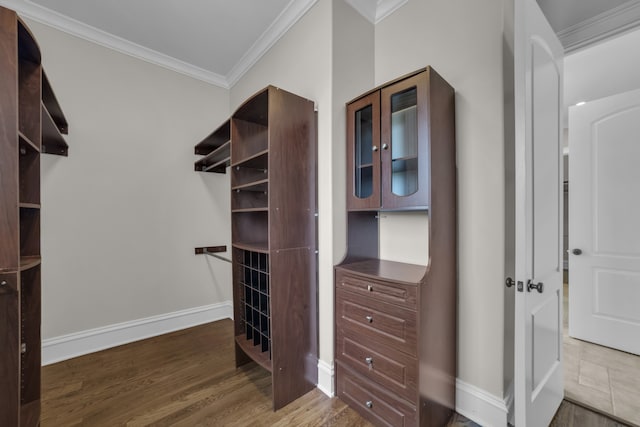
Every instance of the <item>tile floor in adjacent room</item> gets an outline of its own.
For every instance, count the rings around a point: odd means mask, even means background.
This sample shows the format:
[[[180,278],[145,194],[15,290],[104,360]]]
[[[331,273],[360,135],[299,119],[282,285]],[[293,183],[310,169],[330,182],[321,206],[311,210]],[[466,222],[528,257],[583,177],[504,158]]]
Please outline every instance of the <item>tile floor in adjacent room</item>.
[[[568,336],[568,286],[565,282],[564,289],[564,353],[565,397],[570,400],[577,402],[612,416],[633,425],[640,426],[640,357],[631,354],[572,338]]]

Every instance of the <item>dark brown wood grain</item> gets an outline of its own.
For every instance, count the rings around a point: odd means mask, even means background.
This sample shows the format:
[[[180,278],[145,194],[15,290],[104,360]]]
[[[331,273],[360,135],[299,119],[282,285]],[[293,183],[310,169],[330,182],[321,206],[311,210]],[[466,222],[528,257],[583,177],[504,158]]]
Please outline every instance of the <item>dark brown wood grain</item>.
[[[347,161],[347,207],[349,211],[378,209],[381,201],[381,193],[380,182],[381,176],[380,153],[380,93],[376,91],[347,105],[347,151],[346,155]],[[372,152],[373,165],[372,178],[373,188],[371,196],[366,198],[357,197],[355,192],[356,186],[355,178],[356,172],[355,152],[356,148],[356,122],[355,124],[356,113],[368,106],[372,106],[372,137],[373,145],[377,147],[377,151]]]
[[[231,185],[234,309],[236,366],[242,366],[253,360],[271,372],[272,382],[273,408],[279,409],[313,388],[317,381],[317,308],[316,239],[316,121],[313,102],[270,85],[245,102],[231,118]],[[256,270],[255,257],[268,256],[268,266],[259,265],[260,271]],[[263,278],[268,277],[269,286],[263,289]],[[255,288],[255,280],[259,280],[259,289]]]
[[[41,145],[41,68],[39,63],[35,63],[24,59],[20,59],[18,68],[19,74],[18,86],[19,100],[19,112],[18,116],[19,122],[19,129],[25,135],[40,149]]]
[[[0,407],[0,426],[17,426],[19,422],[20,388],[20,357],[19,298],[18,272],[0,273],[0,341],[2,348],[0,355],[0,397],[2,403]]]
[[[380,98],[381,105],[380,136],[380,146],[387,144],[389,148],[381,150],[381,199],[380,208],[386,210],[396,210],[406,208],[428,208],[429,202],[430,175],[429,171],[430,163],[429,156],[431,125],[430,101],[432,101],[429,94],[431,69],[428,67],[427,71],[382,88]],[[410,89],[415,87],[417,91],[417,109],[419,113],[417,117],[418,145],[418,188],[416,192],[407,196],[397,196],[392,190],[392,155],[393,142],[391,136],[391,99],[393,95]]]
[[[348,333],[349,335],[360,336],[367,342],[384,345],[417,357],[417,315],[415,311],[398,306],[380,302],[373,298],[364,298],[360,295],[350,293],[337,289],[336,294],[336,333]]]
[[[375,425],[401,427],[415,426],[417,421],[416,408],[405,401],[384,390],[374,382],[366,379],[343,365],[340,361],[336,361],[337,377],[337,391],[338,397],[359,413],[366,419],[370,421]]]
[[[68,156],[68,146],[59,128],[43,103],[41,106],[42,134],[42,147],[41,149],[42,153],[58,155],[64,156]]]
[[[388,150],[382,149],[380,203],[367,208],[370,212],[348,212],[348,250],[344,261],[335,269],[337,338],[336,349],[338,395],[378,425],[400,425],[443,426],[450,420],[455,406],[457,291],[457,244],[456,169],[454,90],[430,66],[374,89],[347,106],[348,145],[353,144],[354,116],[351,107],[376,94],[380,94],[380,117],[381,134],[379,144],[388,144]],[[408,211],[417,209],[427,210],[429,215],[429,237],[429,259],[427,267],[378,259],[378,223],[371,218],[380,210]],[[391,97],[416,87],[417,99],[418,154],[418,190],[411,195],[401,197],[393,194],[391,176]],[[406,367],[411,356],[419,368],[407,382],[413,381],[417,389],[398,390],[398,381],[387,382],[388,376],[376,377],[339,352],[344,348],[343,337],[349,337],[358,346],[382,351],[393,360],[391,348],[398,351],[394,362]],[[365,393],[379,387],[378,393],[395,393],[418,412],[414,417],[388,419],[372,414],[371,409],[343,391],[354,372],[339,367],[357,369],[368,378],[359,383]],[[360,320],[369,310],[387,323],[385,333]],[[352,189],[353,159],[348,158],[347,187]],[[405,336],[412,337],[396,347],[392,340],[402,340]],[[415,345],[411,351],[406,349],[409,344]],[[348,207],[352,211],[354,207],[349,200]],[[339,377],[345,371],[348,379]],[[409,236],[417,240],[421,236]]]
[[[455,400],[457,321],[457,176],[456,162],[454,90],[430,67],[429,72],[430,150],[430,170],[429,251],[430,261],[424,283],[421,287],[420,300],[420,366],[430,366],[430,375],[421,376],[420,387],[420,407],[427,410],[426,418],[440,419],[449,417],[454,412]]]
[[[0,77],[0,131],[0,271],[17,271],[19,263],[18,202],[18,125],[17,108],[18,104],[17,81],[17,31],[16,16],[14,12],[0,7]]]
[[[30,144],[24,143],[21,138],[19,148],[19,158],[18,162],[19,168],[19,199],[21,203],[40,204],[40,153],[34,149]]]
[[[224,144],[230,141],[231,137],[230,120],[227,120],[210,134],[206,137],[194,147],[195,155],[206,155],[210,153]]]
[[[54,121],[55,125],[62,134],[68,134],[68,124],[65,116],[62,110],[44,69],[42,69],[42,102],[48,113]]]
[[[22,272],[20,276],[21,288],[21,320],[23,333],[21,339],[22,342],[25,346],[25,351],[21,355],[21,404],[25,405],[40,399],[41,334],[40,328],[41,318],[41,267],[38,265]]]
[[[343,364],[366,378],[376,382],[387,390],[409,401],[413,401],[417,393],[418,369],[417,359],[413,356],[384,345],[373,345],[364,336],[352,335],[339,330],[337,336],[336,358]]]

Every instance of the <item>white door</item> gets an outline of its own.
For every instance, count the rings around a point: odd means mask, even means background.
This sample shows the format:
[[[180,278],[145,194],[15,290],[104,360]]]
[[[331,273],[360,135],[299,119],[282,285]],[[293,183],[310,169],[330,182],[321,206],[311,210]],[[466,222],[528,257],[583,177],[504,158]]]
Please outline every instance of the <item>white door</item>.
[[[569,291],[569,336],[640,355],[640,89],[590,102],[580,107],[571,107],[569,115],[569,174],[569,249],[570,286]]]
[[[515,295],[515,369],[514,376],[515,422],[517,427],[547,427],[563,399],[562,342],[562,153],[561,135],[563,50],[556,36],[534,0],[515,0],[514,44],[515,150],[516,191],[515,224],[515,272],[517,284]]]

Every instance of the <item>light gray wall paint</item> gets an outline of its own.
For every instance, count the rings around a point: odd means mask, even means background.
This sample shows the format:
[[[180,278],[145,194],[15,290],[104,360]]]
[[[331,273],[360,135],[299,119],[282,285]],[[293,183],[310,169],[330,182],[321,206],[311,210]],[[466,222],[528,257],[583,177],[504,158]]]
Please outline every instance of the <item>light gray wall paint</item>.
[[[458,375],[460,379],[497,396],[503,396],[504,297],[503,290],[504,275],[505,195],[504,173],[503,94],[502,40],[503,36],[503,0],[472,2],[457,0],[440,0],[434,1],[410,0],[407,4],[376,25],[376,84],[381,83],[426,65],[432,65],[456,90],[456,122],[458,177],[459,265]]]
[[[228,175],[196,174],[193,170],[193,146],[227,117],[229,100],[227,91],[113,51],[34,22],[28,22],[42,50],[43,63],[69,122],[69,158],[42,155],[42,300],[43,308],[42,331],[45,339],[80,331],[230,300],[231,269],[228,264],[192,254],[195,246],[230,244]]]

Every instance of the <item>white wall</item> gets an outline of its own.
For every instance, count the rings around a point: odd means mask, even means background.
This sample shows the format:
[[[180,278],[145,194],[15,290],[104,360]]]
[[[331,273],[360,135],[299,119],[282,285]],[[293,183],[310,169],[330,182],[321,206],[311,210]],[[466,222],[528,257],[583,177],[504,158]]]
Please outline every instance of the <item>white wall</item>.
[[[43,308],[42,331],[45,339],[94,328],[231,300],[231,270],[229,264],[193,254],[194,246],[230,244],[229,180],[227,175],[194,173],[193,146],[229,116],[229,97],[227,91],[113,51],[34,22],[28,22],[42,50],[44,66],[69,122],[69,158],[42,155],[42,200]]]
[[[427,65],[433,66],[456,90],[456,124],[458,177],[459,257],[458,376],[461,380],[499,397],[503,396],[503,340],[504,229],[503,84],[502,54],[503,2],[499,0],[472,2],[461,0],[410,0],[407,4],[378,24],[375,30],[375,81],[379,84]]]
[[[635,89],[640,88],[640,57],[637,53],[640,45],[640,30],[635,30],[576,52],[566,56],[564,64],[564,91],[565,105],[574,105],[579,101],[589,101]]]

